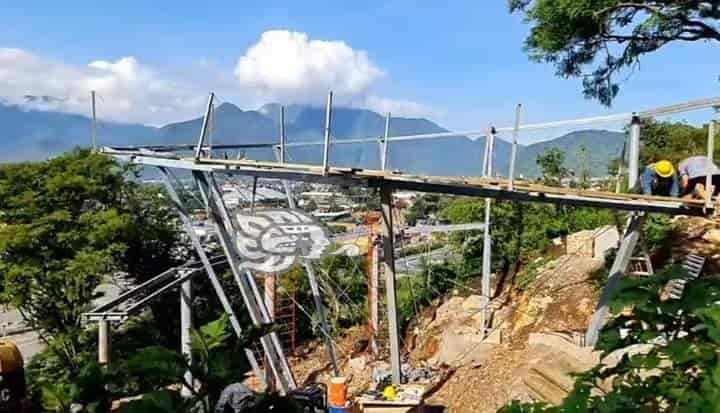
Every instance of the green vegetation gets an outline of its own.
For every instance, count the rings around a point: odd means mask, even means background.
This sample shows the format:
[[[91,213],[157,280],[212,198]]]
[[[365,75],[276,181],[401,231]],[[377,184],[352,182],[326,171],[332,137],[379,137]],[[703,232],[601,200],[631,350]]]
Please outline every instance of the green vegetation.
[[[619,91],[617,76],[625,70],[631,70],[637,67],[642,56],[654,52],[671,42],[720,41],[720,30],[718,24],[720,9],[717,2],[691,1],[652,1],[646,0],[631,2],[616,0],[595,1],[589,0],[509,0],[510,12],[523,13],[526,21],[532,25],[531,31],[525,42],[526,50],[532,60],[554,64],[560,77],[578,77],[582,79],[585,97],[596,99],[609,106]]]
[[[130,170],[121,168],[109,158],[81,149],[42,163],[11,164],[0,167],[0,212],[4,224],[0,229],[0,282],[2,286],[0,301],[18,309],[29,326],[40,331],[41,336],[62,359],[67,368],[76,373],[82,368],[75,357],[80,351],[83,328],[80,324],[81,314],[89,310],[93,299],[97,297],[96,288],[110,274],[122,271],[139,280],[162,271],[173,264],[172,254],[178,238],[171,212],[160,200],[158,192],[137,185],[125,179]]]
[[[598,367],[577,376],[574,388],[562,404],[556,407],[537,403],[513,402],[499,411],[505,413],[537,413],[645,411],[650,412],[715,412],[720,402],[720,357],[717,351],[720,342],[720,281],[712,278],[697,279],[688,283],[681,300],[661,300],[661,291],[669,280],[685,276],[684,270],[679,267],[670,267],[653,277],[624,280],[611,305],[616,317],[604,329],[598,347],[605,355],[632,345],[646,345],[646,351],[630,356],[622,356],[616,366]],[[632,308],[631,312],[622,310]]]
[[[565,178],[569,173],[568,169],[564,167],[565,159],[565,153],[556,148],[552,148],[539,155],[536,162],[540,168],[542,175],[542,180],[545,185],[555,186],[559,186],[563,178]]]

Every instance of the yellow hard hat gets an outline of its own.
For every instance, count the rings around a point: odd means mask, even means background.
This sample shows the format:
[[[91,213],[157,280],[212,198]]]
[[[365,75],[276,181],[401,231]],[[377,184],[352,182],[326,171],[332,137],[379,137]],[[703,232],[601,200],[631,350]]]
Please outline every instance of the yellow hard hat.
[[[383,397],[387,400],[393,400],[397,397],[397,393],[394,387],[395,386],[389,385],[383,390]]]
[[[666,160],[661,160],[655,164],[655,171],[660,177],[667,178],[671,177],[675,171],[673,165],[670,161]]]

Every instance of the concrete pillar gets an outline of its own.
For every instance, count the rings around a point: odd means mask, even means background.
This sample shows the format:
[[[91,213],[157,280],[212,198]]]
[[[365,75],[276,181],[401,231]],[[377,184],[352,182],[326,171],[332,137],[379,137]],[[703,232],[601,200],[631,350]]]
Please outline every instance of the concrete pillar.
[[[111,343],[111,328],[109,320],[102,320],[98,322],[98,363],[102,365],[106,365],[110,363]]]
[[[390,351],[392,378],[393,384],[400,384],[402,379],[401,374],[399,335],[399,328],[397,314],[394,256],[394,239],[392,209],[392,188],[382,185],[380,190],[382,209],[382,222],[383,236],[382,240],[383,252],[384,272],[386,285],[388,325],[389,329]]]
[[[192,365],[192,330],[193,326],[192,315],[192,302],[193,298],[192,287],[192,278],[182,283],[180,291],[180,341],[181,353],[188,362]],[[194,386],[194,380],[191,371],[187,370],[184,376],[185,382]],[[185,385],[181,392],[183,397],[190,397],[193,391]]]

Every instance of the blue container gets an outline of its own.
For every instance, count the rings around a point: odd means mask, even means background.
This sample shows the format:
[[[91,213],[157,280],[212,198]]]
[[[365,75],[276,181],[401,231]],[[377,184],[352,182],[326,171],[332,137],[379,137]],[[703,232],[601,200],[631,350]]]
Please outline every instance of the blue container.
[[[350,411],[351,410],[347,407],[334,407],[330,406],[328,410],[329,413],[349,413]]]

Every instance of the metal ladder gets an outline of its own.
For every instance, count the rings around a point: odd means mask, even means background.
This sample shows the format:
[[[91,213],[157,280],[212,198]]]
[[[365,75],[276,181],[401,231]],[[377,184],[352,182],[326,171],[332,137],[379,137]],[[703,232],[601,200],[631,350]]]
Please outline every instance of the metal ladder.
[[[702,272],[706,258],[698,255],[690,254],[685,259],[682,266],[687,272],[686,276],[681,278],[670,280],[666,285],[665,290],[669,299],[678,299],[682,298],[685,286],[691,280],[698,278]]]
[[[627,275],[632,276],[650,276],[654,274],[653,266],[645,243],[643,239],[638,242],[639,246],[640,254],[636,256],[631,257],[628,267]]]

